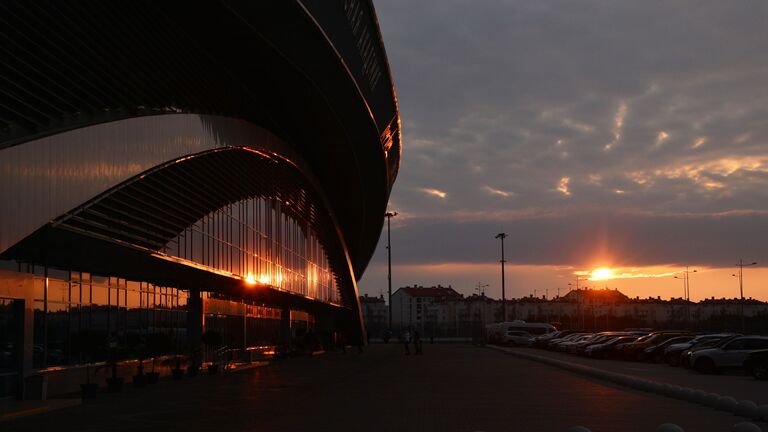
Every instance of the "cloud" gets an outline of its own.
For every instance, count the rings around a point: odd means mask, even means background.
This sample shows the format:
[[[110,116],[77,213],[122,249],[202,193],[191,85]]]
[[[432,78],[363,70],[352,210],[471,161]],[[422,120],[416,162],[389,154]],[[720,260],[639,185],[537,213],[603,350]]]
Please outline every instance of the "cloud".
[[[513,193],[511,192],[506,191],[494,188],[486,185],[485,187],[484,185],[484,189],[491,194],[500,196],[505,197],[509,197],[513,195]]]
[[[612,141],[605,145],[605,150],[610,150],[616,145],[620,142],[622,136],[622,132],[627,111],[627,105],[625,102],[621,102],[617,111],[614,117],[614,123],[612,131],[613,137]]]
[[[421,191],[427,194],[439,197],[439,198],[444,199],[446,198],[447,194],[446,192],[437,189],[431,188],[420,188]]]
[[[569,189],[570,178],[568,177],[562,177],[559,181],[557,185],[556,190],[566,196],[570,196],[572,194],[571,193]]]

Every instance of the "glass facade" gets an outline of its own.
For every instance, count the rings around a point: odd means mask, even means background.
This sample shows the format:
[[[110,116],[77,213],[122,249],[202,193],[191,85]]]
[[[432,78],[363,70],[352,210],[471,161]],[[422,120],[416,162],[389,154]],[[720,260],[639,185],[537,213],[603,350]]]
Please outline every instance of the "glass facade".
[[[188,292],[172,287],[158,286],[150,283],[131,281],[120,278],[95,275],[83,272],[68,271],[28,264],[19,264],[20,270],[34,273],[34,292],[33,367],[38,368],[79,364],[87,362],[106,360],[111,353],[108,347],[113,346],[120,358],[137,357],[151,335],[163,335],[168,342],[158,354],[178,352],[186,337]]]
[[[218,332],[222,337],[222,348],[227,349],[238,349],[244,347],[274,346],[279,344],[280,338],[280,324],[282,313],[281,309],[260,305],[247,303],[241,300],[211,293],[204,293],[204,326],[206,330]]]
[[[248,283],[268,285],[318,300],[338,304],[340,300],[335,277],[331,269],[324,249],[319,240],[310,229],[308,221],[293,219],[280,209],[287,204],[272,198],[252,198],[228,205],[209,214],[188,228],[165,246],[163,253],[244,278]]]
[[[247,147],[267,154],[274,153],[282,155],[304,171],[301,160],[286,144],[266,130],[245,121],[219,116],[188,114],[166,114],[126,119],[73,130],[0,150],[0,202],[18,204],[0,207],[0,253],[51,221],[75,213],[78,208],[93,198],[139,174],[170,161],[214,149],[228,147]],[[300,211],[284,212],[291,204],[276,194],[260,196],[229,204],[207,215],[180,233],[158,252],[240,277],[250,282],[265,284],[325,302],[340,304],[339,280],[331,269],[325,249]],[[63,287],[51,286],[52,302],[77,302],[61,296]],[[158,213],[147,201],[130,205]],[[122,221],[120,208],[108,217]],[[95,299],[103,302],[103,292]]]

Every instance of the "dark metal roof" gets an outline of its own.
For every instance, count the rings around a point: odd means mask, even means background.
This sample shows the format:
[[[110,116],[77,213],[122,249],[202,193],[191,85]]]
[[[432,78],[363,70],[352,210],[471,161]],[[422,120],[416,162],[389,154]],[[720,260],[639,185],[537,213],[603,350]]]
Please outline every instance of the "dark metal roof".
[[[269,129],[291,145],[308,164],[329,202],[348,250],[356,278],[363,272],[378,240],[389,194],[399,165],[400,137],[396,98],[372,6],[367,0],[307,1],[227,1],[161,2],[142,0],[127,2],[87,0],[74,2],[38,1],[5,1],[0,4],[0,149],[73,128],[134,116],[181,112],[223,115],[247,120]],[[372,64],[378,64],[380,76],[373,81]]]

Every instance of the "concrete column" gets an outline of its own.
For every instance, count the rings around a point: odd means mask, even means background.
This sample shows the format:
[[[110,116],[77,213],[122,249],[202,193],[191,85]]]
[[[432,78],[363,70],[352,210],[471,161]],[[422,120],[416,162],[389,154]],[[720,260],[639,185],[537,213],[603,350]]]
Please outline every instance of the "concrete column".
[[[203,311],[201,294],[199,289],[195,288],[189,288],[189,297],[187,307],[187,338],[186,343],[190,360],[190,366],[200,367],[202,359]]]
[[[281,311],[280,334],[280,344],[284,351],[288,351],[291,346],[291,342],[292,336],[291,332],[290,307],[284,306]]]

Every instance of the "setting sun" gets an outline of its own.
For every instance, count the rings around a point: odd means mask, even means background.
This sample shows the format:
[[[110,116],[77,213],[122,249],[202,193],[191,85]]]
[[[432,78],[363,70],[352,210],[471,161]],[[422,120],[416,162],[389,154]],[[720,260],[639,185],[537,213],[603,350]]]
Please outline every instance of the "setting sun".
[[[593,270],[590,274],[589,280],[601,280],[612,279],[614,276],[613,270],[609,268],[604,267],[598,268]]]

